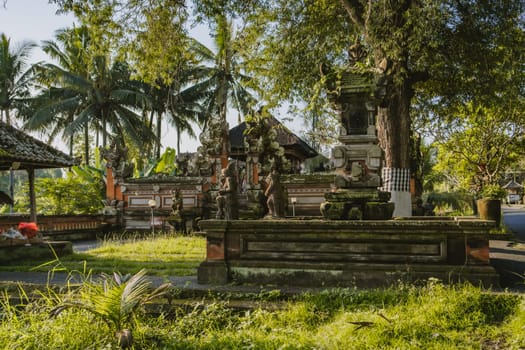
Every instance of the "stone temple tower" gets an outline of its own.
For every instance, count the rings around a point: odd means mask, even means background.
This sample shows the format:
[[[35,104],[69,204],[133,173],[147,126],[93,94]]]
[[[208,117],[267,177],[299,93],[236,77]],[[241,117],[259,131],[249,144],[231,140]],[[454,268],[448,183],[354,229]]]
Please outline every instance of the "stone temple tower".
[[[382,87],[376,84],[373,75],[358,73],[351,69],[342,75],[338,83],[337,93],[332,93],[329,98],[339,115],[340,125],[339,139],[340,144],[332,149],[332,160],[336,175],[334,182],[334,190],[324,196],[326,201],[321,204],[321,211],[325,218],[332,219],[368,220],[375,219],[391,219],[394,208],[393,203],[388,203],[390,196],[389,192],[383,192],[378,189],[381,185],[381,169],[383,161],[382,151],[378,144],[376,132],[376,104],[382,92]]]

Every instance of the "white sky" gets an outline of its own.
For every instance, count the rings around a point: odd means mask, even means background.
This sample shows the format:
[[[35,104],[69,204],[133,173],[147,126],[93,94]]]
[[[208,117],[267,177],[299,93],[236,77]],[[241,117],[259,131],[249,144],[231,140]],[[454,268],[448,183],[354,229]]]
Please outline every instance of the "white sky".
[[[0,33],[4,33],[9,38],[11,38],[11,45],[15,45],[23,41],[32,41],[38,44],[43,40],[50,40],[54,38],[55,31],[61,28],[68,27],[72,25],[74,21],[74,17],[70,15],[55,15],[56,10],[56,6],[48,3],[48,0],[8,0],[5,8],[1,6],[4,0],[0,1]],[[35,49],[32,60],[37,61],[47,59],[44,53],[39,49]]]
[[[56,15],[56,5],[48,3],[48,0],[7,0],[6,8],[2,7],[4,0],[0,0],[0,33],[4,33],[7,37],[11,39],[11,45],[14,46],[23,41],[32,41],[39,45],[42,40],[50,40],[54,38],[55,31],[59,29],[72,26],[74,22],[74,16],[70,15]],[[195,37],[206,45],[211,46],[211,40],[207,32],[207,28],[201,26],[190,31],[190,35]],[[198,146],[198,140],[191,139],[186,135],[181,135],[181,152],[195,151]],[[174,130],[163,130],[162,141],[164,147],[169,147],[176,148],[176,138]],[[38,48],[34,49],[31,61],[36,62],[50,59]],[[237,121],[237,113],[228,116],[230,127],[236,125]],[[285,122],[285,125],[296,131],[301,126],[293,125]],[[65,146],[58,141],[54,146],[64,150]],[[196,132],[197,136],[200,131]]]

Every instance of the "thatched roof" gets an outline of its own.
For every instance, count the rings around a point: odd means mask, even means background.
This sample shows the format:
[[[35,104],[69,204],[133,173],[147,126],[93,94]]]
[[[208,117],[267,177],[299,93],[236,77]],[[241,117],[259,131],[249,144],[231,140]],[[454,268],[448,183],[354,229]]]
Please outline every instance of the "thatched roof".
[[[79,163],[78,161],[66,154],[44,143],[17,129],[0,121],[0,170],[9,170],[13,165],[13,163],[19,163],[17,169],[24,169],[57,168],[70,167]]]
[[[277,130],[277,141],[284,149],[286,153],[292,153],[303,160],[317,156],[318,152],[273,117],[270,120],[270,125]],[[230,145],[233,153],[241,153],[244,149],[244,133],[246,129],[246,122],[242,122],[242,123],[229,130]]]

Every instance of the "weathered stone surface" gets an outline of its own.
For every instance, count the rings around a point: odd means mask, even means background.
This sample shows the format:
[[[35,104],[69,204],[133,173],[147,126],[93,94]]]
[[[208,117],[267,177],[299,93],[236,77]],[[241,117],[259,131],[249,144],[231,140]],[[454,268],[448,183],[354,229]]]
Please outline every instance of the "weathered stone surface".
[[[375,202],[371,201],[366,203],[364,207],[364,211],[363,216],[368,220],[382,220],[386,218],[391,218],[393,214],[394,210],[394,203],[388,202]]]
[[[360,188],[362,189],[343,190],[339,190],[332,192],[326,193],[325,197],[327,200],[336,202],[355,201],[363,202],[372,201],[377,201],[380,199],[378,190],[372,189]]]
[[[357,195],[355,199],[350,199],[353,194],[349,194],[345,199],[345,195],[338,197],[342,200],[329,200],[320,204],[320,211],[325,219],[334,220],[385,220],[391,218],[394,210],[394,203],[371,201],[372,196],[362,195]]]
[[[198,271],[198,283],[203,284],[224,284],[228,283],[229,279],[228,272],[229,272],[228,268],[224,262],[204,262],[199,266]]]
[[[33,243],[29,245],[20,245],[0,247],[0,264],[8,264],[14,261],[26,260],[25,261],[37,260],[41,261],[47,258],[51,260],[55,259],[55,254],[60,257],[73,253],[72,244],[70,241],[55,241],[51,242]]]
[[[498,276],[489,263],[488,232],[495,224],[491,221],[447,218],[433,219],[425,220],[337,221],[313,220],[268,220],[262,221],[248,220],[227,222],[212,220],[200,221],[201,229],[207,233],[208,253],[206,261],[199,269],[199,280],[205,283],[217,265],[225,264],[229,282],[317,286],[324,285],[373,287],[392,283],[400,279],[408,282],[435,276],[445,282],[468,281],[486,286],[497,285]]]

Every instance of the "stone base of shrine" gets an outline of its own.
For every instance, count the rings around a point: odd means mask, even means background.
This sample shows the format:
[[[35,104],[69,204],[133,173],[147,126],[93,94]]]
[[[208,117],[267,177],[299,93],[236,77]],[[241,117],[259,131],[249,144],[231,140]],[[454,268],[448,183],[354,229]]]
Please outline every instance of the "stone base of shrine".
[[[402,283],[417,283],[426,281],[432,277],[448,284],[462,282],[467,282],[487,288],[498,286],[499,276],[491,266],[475,266],[463,267],[443,265],[435,266],[420,264],[400,265],[402,264],[352,263],[338,265],[317,263],[296,265],[283,263],[277,264],[269,264],[263,261],[255,261],[246,263],[233,262],[230,266],[230,280],[239,283],[250,283],[315,287],[331,286],[338,287],[360,287],[365,288],[386,287]]]
[[[206,220],[199,223],[207,238],[207,260],[201,264],[198,271],[198,283],[224,284],[233,283],[315,287],[330,286],[368,288],[393,285],[400,282],[411,283],[437,278],[445,283],[468,282],[488,288],[498,286],[499,276],[489,262],[489,230],[494,227],[494,222],[469,218],[433,218],[369,221],[283,220],[244,220],[232,221]]]
[[[43,241],[45,242],[33,243],[22,243],[11,245],[5,245],[0,247],[0,264],[7,265],[19,261],[41,261],[46,259],[53,260],[59,257],[65,256],[73,253],[72,242],[68,241],[55,241],[49,242]]]

